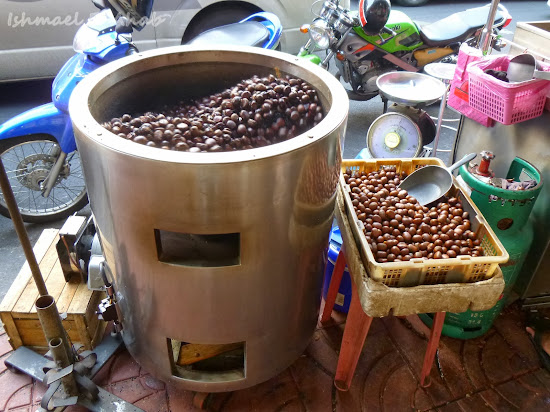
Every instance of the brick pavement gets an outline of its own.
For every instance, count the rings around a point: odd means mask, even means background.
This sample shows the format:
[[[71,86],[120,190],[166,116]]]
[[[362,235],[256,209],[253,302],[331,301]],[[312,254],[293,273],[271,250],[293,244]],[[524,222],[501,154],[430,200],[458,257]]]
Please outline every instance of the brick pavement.
[[[541,367],[536,353],[523,327],[521,312],[515,305],[504,311],[490,331],[483,337],[465,341],[442,337],[440,348],[440,369],[434,367],[431,374],[431,385],[427,388],[418,387],[419,377],[429,330],[415,315],[405,318],[390,317],[373,320],[350,392],[339,392],[332,386],[345,320],[345,315],[335,312],[330,323],[317,329],[307,350],[293,365],[277,376],[252,388],[212,396],[208,408],[212,411],[234,412],[251,411],[311,411],[344,412],[365,410],[369,411],[434,410],[445,412],[464,411],[536,411],[550,410],[550,374]],[[195,411],[192,392],[179,390],[154,378],[144,370],[123,350],[107,363],[94,380],[105,389],[149,412],[174,411]],[[0,332],[0,411],[30,412],[36,410],[45,388],[41,383],[34,382],[27,376],[13,373],[5,368],[3,361],[11,350],[5,332]],[[66,411],[79,412],[85,409],[72,407]]]

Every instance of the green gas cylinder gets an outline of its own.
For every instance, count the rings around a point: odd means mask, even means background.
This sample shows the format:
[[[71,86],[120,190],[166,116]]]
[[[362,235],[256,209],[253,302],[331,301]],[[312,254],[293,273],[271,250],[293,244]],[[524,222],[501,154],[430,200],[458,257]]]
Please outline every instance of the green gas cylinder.
[[[528,221],[529,217],[543,184],[540,172],[532,165],[523,159],[516,157],[511,164],[506,179],[511,179],[515,182],[534,180],[537,184],[528,190],[514,190],[504,189],[490,184],[491,177],[479,175],[479,168],[469,168],[464,164],[459,170],[460,176],[471,191],[470,196],[509,254],[509,261],[501,266],[505,283],[505,288],[497,304],[491,309],[483,311],[468,311],[461,313],[447,313],[443,327],[442,334],[461,339],[468,339],[480,336],[487,332],[501,311],[512,288],[519,274],[533,240],[534,232],[533,228]],[[423,315],[422,320],[431,325],[431,315]]]

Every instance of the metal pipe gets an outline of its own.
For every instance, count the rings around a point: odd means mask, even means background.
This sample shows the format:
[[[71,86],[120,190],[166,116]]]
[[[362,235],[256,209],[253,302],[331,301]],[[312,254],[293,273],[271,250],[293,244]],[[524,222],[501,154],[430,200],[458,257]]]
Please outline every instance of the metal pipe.
[[[41,296],[48,295],[48,292],[37,261],[35,256],[19,210],[1,158],[0,159],[0,185],[3,195],[20,242],[23,249],[33,277],[34,281]]]
[[[492,36],[492,30],[494,21],[500,0],[492,0],[487,22],[481,33],[479,44],[479,47],[482,51],[484,55],[487,53],[490,47]]]
[[[67,157],[67,153],[61,152],[59,156],[47,177],[44,183],[44,189],[43,196],[47,198],[50,194],[50,193],[53,188]]]
[[[432,155],[433,157],[437,157],[437,150],[440,136],[443,117],[445,110],[448,93],[448,92],[450,88],[450,84],[445,86],[445,91],[441,101],[438,117],[438,120],[436,128],[436,135],[434,141],[433,149],[433,153]]]
[[[54,298],[49,295],[38,297],[35,304],[40,322],[47,342],[49,342],[53,339],[60,338],[63,342],[65,350],[69,359],[74,359],[73,353],[69,344],[66,332],[62,324]]]
[[[69,366],[73,363],[71,359],[67,356],[62,339],[58,337],[51,339],[48,343],[48,345],[54,361],[57,367],[61,369],[65,368]],[[61,381],[67,397],[77,395],[78,393],[78,389],[75,378],[73,373],[69,373],[69,374],[61,378]]]

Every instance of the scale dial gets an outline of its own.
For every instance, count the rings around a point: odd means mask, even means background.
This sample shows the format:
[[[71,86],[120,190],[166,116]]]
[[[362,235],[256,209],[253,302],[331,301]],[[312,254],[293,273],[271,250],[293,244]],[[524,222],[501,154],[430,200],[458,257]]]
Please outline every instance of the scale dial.
[[[388,158],[415,157],[421,152],[422,146],[422,134],[417,124],[409,117],[400,113],[385,113],[374,120],[367,133],[366,141],[368,149],[373,158]]]

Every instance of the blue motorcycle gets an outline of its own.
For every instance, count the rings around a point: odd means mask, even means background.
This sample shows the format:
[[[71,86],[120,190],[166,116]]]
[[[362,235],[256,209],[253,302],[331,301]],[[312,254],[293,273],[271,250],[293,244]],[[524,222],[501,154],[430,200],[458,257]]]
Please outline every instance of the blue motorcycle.
[[[52,102],[29,110],[0,125],[0,155],[5,166],[22,217],[25,222],[41,223],[65,218],[84,207],[88,202],[85,183],[68,109],[69,98],[76,85],[88,74],[99,67],[137,52],[131,34],[134,26],[127,17],[120,15],[115,19],[112,8],[108,7],[90,19],[76,33],[73,44],[76,54],[66,62],[54,80],[52,86]],[[187,44],[210,45],[223,44],[255,46],[274,49],[278,47],[282,29],[279,19],[271,13],[261,12],[252,15],[240,22],[214,28],[200,34]],[[10,218],[4,197],[0,190],[0,214]]]

